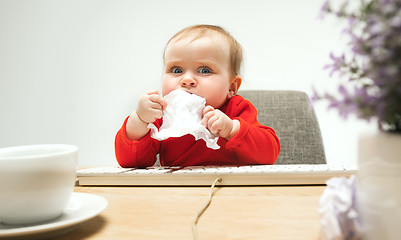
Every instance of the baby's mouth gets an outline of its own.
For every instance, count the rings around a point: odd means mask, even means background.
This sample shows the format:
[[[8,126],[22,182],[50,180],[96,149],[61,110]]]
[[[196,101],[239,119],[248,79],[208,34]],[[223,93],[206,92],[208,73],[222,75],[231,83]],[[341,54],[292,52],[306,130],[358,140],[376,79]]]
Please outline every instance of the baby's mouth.
[[[190,94],[197,95],[195,96],[203,97],[198,94],[190,91],[191,90],[183,89],[185,91]]]

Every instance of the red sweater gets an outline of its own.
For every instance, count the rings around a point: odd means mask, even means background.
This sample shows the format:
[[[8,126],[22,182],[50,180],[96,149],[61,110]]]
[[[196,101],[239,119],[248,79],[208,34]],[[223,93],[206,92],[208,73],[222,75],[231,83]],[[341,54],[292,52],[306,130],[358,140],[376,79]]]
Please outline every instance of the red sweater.
[[[121,128],[117,133],[115,140],[115,152],[118,163],[123,167],[131,167],[142,168],[153,166],[156,161],[156,155],[160,154],[160,164],[163,166],[182,166],[209,165],[240,165],[263,164],[274,164],[280,152],[280,143],[275,131],[271,128],[260,124],[257,120],[257,109],[253,106],[251,102],[236,94],[219,109],[232,119],[237,119],[240,123],[240,130],[234,137],[229,140],[220,137],[217,142],[221,149],[215,150],[206,147],[206,143],[202,140],[195,141],[194,137],[188,134],[178,138],[171,138],[161,141],[156,140],[150,137],[150,132],[138,141],[132,141],[127,138],[126,133],[126,125],[128,116]],[[160,128],[162,121],[161,119],[154,122],[155,126]]]

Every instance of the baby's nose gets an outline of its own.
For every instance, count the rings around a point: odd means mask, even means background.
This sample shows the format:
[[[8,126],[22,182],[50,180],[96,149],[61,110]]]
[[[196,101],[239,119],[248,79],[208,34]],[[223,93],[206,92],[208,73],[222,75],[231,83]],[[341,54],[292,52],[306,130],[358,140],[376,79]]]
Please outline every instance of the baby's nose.
[[[181,86],[186,87],[196,87],[197,85],[197,81],[194,79],[190,77],[186,77],[182,79],[181,82]]]

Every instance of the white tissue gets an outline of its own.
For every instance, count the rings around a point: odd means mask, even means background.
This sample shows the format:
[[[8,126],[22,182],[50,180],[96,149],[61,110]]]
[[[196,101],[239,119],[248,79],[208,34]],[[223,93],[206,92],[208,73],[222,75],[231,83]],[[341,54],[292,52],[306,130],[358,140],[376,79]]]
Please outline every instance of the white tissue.
[[[357,182],[355,176],[352,175],[349,179],[342,177],[331,178],[326,182],[327,186],[320,199],[319,206],[319,211],[322,229],[323,230],[322,239],[339,240],[353,240],[360,239],[361,231],[360,219],[357,204]]]
[[[160,140],[164,140],[170,137],[180,137],[187,134],[192,134],[195,138],[195,140],[202,139],[206,142],[206,147],[213,149],[218,149],[221,147],[217,144],[218,136],[211,133],[206,127],[201,124],[202,116],[202,112],[206,103],[205,99],[199,96],[192,94],[180,89],[176,89],[165,96],[167,103],[167,107],[163,113],[163,123],[159,130],[157,128],[154,124],[150,123],[147,127],[151,129],[151,137]]]

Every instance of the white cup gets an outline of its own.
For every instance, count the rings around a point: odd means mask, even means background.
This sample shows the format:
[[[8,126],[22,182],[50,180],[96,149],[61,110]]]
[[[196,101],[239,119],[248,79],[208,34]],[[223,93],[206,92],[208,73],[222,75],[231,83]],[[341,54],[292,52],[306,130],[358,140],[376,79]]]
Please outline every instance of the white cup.
[[[0,149],[0,223],[11,225],[27,225],[47,221],[56,218],[61,215],[66,207],[73,190],[76,178],[77,160],[78,149],[77,146],[57,144],[47,144],[45,145],[32,145],[4,148]]]

